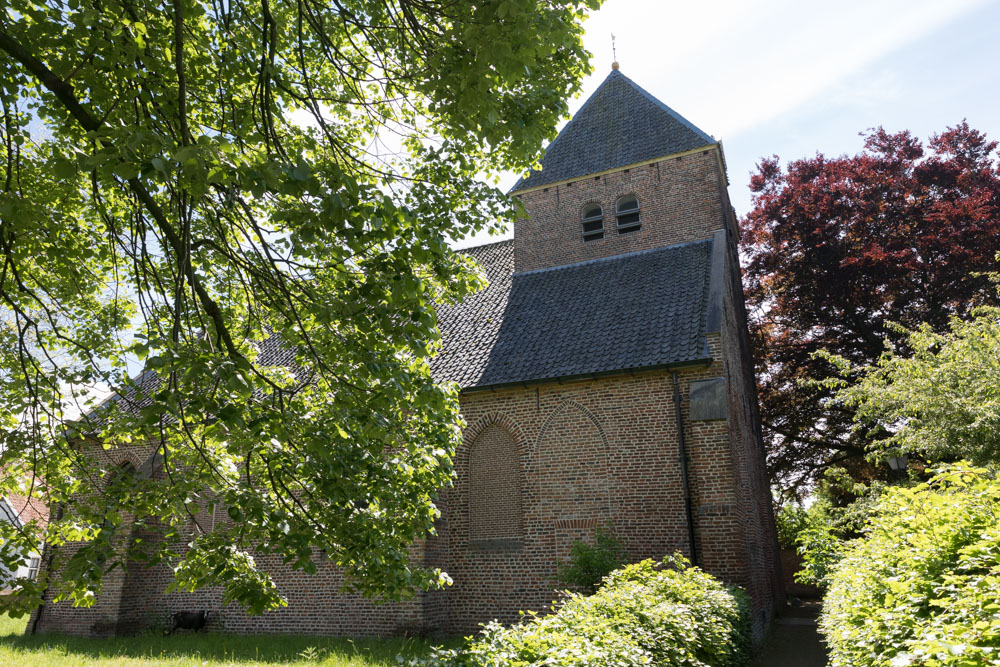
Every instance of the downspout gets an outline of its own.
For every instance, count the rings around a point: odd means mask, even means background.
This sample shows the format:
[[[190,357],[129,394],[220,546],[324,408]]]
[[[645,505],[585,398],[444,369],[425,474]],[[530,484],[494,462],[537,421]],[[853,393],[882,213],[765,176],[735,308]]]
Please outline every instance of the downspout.
[[[690,483],[688,475],[688,458],[686,448],[682,410],[682,402],[677,371],[672,371],[672,379],[674,391],[675,417],[677,427],[679,460],[688,532],[688,539],[690,547],[691,563],[696,566],[698,565],[695,536],[695,531]]]

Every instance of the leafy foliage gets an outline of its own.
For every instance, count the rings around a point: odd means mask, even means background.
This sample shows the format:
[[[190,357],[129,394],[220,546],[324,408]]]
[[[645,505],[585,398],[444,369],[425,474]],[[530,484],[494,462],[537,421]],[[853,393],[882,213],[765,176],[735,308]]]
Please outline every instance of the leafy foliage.
[[[882,496],[862,538],[851,543],[830,578],[820,625],[830,647],[832,667],[966,666],[996,664],[1000,658],[1000,481],[994,473],[962,464],[942,468],[930,482],[908,488],[892,487]]]
[[[795,574],[795,579],[801,583],[823,587],[827,586],[829,576],[842,557],[847,542],[860,536],[861,532],[886,485],[878,481],[868,484],[857,482],[842,468],[829,468],[813,494],[813,502],[802,514],[800,527],[795,537],[797,549],[802,558],[802,569]]]
[[[776,157],[762,161],[750,184],[755,206],[742,223],[741,251],[746,258],[745,283],[754,347],[771,477],[788,488],[815,481],[826,467],[837,464],[864,476],[874,472],[864,458],[871,433],[854,427],[851,407],[831,400],[833,388],[802,383],[827,378],[837,370],[827,359],[814,354],[825,349],[859,366],[873,364],[884,349],[885,323],[894,321],[911,328],[925,323],[932,331],[943,331],[951,316],[961,316],[994,294],[987,277],[978,272],[993,270],[1000,245],[1000,173],[996,158],[997,144],[963,123],[931,138],[926,147],[907,132],[893,134],[880,129],[868,133],[861,154],[831,158],[821,156],[793,161],[783,170]],[[898,342],[901,336],[891,331],[889,336]]]
[[[905,354],[893,349],[887,350],[872,367],[853,368],[843,359],[832,359],[843,371],[845,379],[832,381],[830,385],[838,388],[837,399],[854,408],[856,422],[876,425],[884,436],[869,442],[869,456],[880,457],[887,453],[908,452],[929,460],[954,460],[966,458],[979,465],[1000,463],[1000,308],[983,306],[973,311],[969,319],[952,318],[945,333],[937,333],[926,324],[912,330],[898,329],[905,338]]]
[[[610,526],[599,526],[595,531],[593,544],[577,539],[571,547],[569,560],[558,567],[558,578],[560,583],[573,589],[591,593],[595,592],[605,577],[625,563],[625,551]]]
[[[542,618],[530,612],[523,623],[506,628],[495,622],[489,624],[461,650],[439,650],[431,661],[413,660],[410,665],[430,664],[458,666],[510,665],[609,666],[651,665],[698,667],[747,666],[750,661],[750,623],[748,598],[742,590],[727,587],[678,556],[659,563],[649,560],[626,566],[610,574],[596,593],[590,596],[574,594],[560,604],[554,614]]]
[[[797,545],[797,539],[800,534],[808,526],[808,514],[806,509],[794,501],[790,501],[779,505],[775,513],[775,521],[778,541],[780,549],[795,549]]]
[[[14,1],[0,7],[0,464],[0,496],[32,479],[44,482],[30,490],[58,510],[45,536],[34,526],[2,536],[13,548],[0,552],[3,564],[47,541],[58,577],[21,582],[19,595],[0,598],[0,607],[16,613],[34,607],[47,585],[58,599],[93,605],[105,573],[118,567],[167,561],[176,567],[178,589],[224,586],[226,597],[256,612],[285,603],[251,553],[274,553],[295,569],[312,572],[319,557],[344,567],[348,589],[394,597],[448,582],[446,574],[409,563],[409,545],[433,529],[435,490],[447,484],[460,429],[456,388],[433,383],[427,361],[439,348],[434,306],[466,295],[484,283],[469,259],[450,250],[447,239],[509,223],[519,213],[516,204],[492,186],[501,170],[523,171],[534,164],[589,67],[581,42],[583,14],[599,0],[343,0],[333,3],[110,0],[101,3]],[[82,387],[105,384],[140,407],[133,412],[120,400],[80,424],[68,423],[73,411],[93,408]],[[114,453],[131,453],[139,471],[109,493],[104,482],[121,457],[102,453],[99,443]],[[148,371],[136,382],[127,377],[127,362],[138,359]]]

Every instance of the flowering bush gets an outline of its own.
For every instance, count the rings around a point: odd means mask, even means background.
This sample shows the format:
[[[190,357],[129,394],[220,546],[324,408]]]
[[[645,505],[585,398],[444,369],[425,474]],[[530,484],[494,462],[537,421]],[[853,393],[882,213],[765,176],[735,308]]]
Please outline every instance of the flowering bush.
[[[830,577],[820,625],[830,647],[831,667],[979,666],[1000,664],[1000,480],[988,471],[960,464],[940,469],[930,482],[908,488],[892,487],[881,496],[863,537],[849,543]]]
[[[480,634],[470,638],[463,649],[438,650],[431,659],[410,664],[430,664],[454,667],[506,665],[520,667],[536,665],[569,666],[609,666],[656,665],[680,667],[744,667],[749,665],[750,637],[748,597],[742,590],[728,587],[676,555],[659,563],[649,560],[626,566],[607,575],[600,589],[590,597],[572,593],[550,616],[539,616],[529,611],[522,622],[507,628],[495,622],[486,625]]]

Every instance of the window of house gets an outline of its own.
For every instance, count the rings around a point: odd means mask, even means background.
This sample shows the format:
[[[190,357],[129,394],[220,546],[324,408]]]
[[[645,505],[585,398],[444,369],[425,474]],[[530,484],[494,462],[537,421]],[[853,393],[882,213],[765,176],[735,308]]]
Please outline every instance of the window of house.
[[[33,557],[29,559],[28,572],[28,578],[33,580],[37,577],[40,567],[40,557]]]
[[[602,239],[604,237],[603,222],[603,209],[600,204],[591,203],[584,206],[582,217],[583,237],[584,241],[590,241]]]
[[[639,231],[641,227],[640,209],[637,197],[633,195],[627,195],[619,198],[616,204],[616,209],[617,229],[620,234]]]

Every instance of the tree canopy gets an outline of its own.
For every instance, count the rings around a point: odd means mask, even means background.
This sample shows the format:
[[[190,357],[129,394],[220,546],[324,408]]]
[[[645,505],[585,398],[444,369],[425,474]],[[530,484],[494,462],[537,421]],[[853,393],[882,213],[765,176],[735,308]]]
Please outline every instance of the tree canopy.
[[[171,562],[180,588],[223,585],[225,596],[256,612],[284,604],[280,594],[252,558],[254,552],[274,553],[294,567],[311,572],[320,556],[343,566],[350,589],[391,596],[443,583],[447,576],[409,561],[410,546],[434,528],[436,490],[448,484],[460,427],[456,387],[434,384],[427,362],[438,346],[434,304],[460,298],[483,283],[472,262],[448,247],[448,239],[509,223],[518,207],[492,184],[502,170],[523,171],[537,162],[543,140],[551,138],[590,64],[581,42],[583,14],[600,0],[389,0],[279,1],[15,0],[0,7],[0,460],[0,496],[28,479],[54,510],[48,532],[0,525],[0,563],[47,539],[57,575],[26,583],[0,605],[15,611],[32,608],[49,585],[57,598],[92,604],[106,572],[126,564]],[[97,442],[114,452],[131,448],[154,454],[158,473],[113,474]],[[91,410],[79,388],[103,383],[127,397],[80,423],[66,423],[72,409]],[[127,378],[128,360],[140,360],[147,371],[137,383]],[[123,539],[124,528],[140,530],[146,539]],[[199,520],[217,508],[227,521]]]
[[[830,465],[840,464],[855,472],[864,470],[867,447],[879,430],[856,426],[852,406],[832,400],[836,388],[814,382],[837,374],[838,368],[818,352],[824,349],[858,367],[872,364],[882,355],[885,339],[905,346],[906,336],[885,326],[894,322],[911,329],[925,323],[932,331],[942,331],[951,319],[996,296],[985,272],[994,270],[1000,245],[1000,172],[996,158],[997,143],[963,123],[931,138],[927,146],[907,132],[893,134],[879,128],[866,134],[864,150],[857,155],[828,158],[821,155],[791,162],[783,169],[777,157],[763,160],[751,180],[754,208],[742,222],[741,250],[746,258],[745,284],[752,335],[755,341],[757,370],[769,466],[774,480],[791,488],[814,478]]]
[[[903,330],[906,354],[888,348],[874,366],[855,368],[841,358],[829,357],[842,370],[843,376],[826,382],[837,391],[835,399],[855,409],[855,421],[867,429],[877,425],[879,435],[868,443],[870,456],[900,453],[915,454],[929,461],[952,461],[967,459],[978,465],[1000,464],[1000,308],[983,306],[974,310],[967,319],[952,318],[945,333],[937,333],[925,324],[914,330]]]

